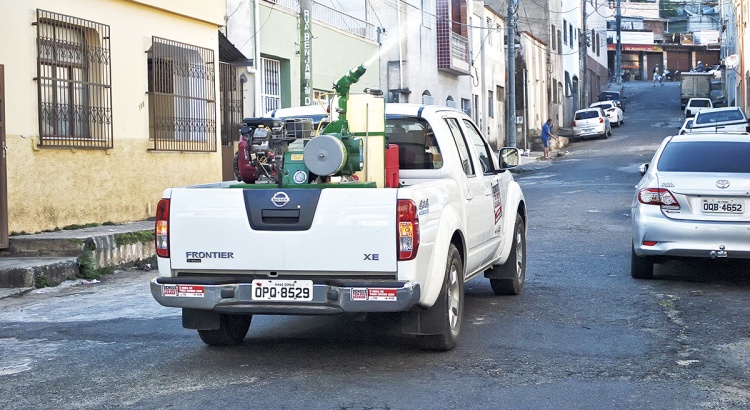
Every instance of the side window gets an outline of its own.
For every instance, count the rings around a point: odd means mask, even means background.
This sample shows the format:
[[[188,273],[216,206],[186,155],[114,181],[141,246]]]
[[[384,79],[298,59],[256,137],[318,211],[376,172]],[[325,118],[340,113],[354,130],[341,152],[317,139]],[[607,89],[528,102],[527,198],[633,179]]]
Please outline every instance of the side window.
[[[467,120],[464,120],[464,124],[467,130],[467,133],[473,144],[476,151],[482,168],[482,172],[486,174],[489,173],[495,169],[492,159],[493,155],[492,151],[480,134],[473,123]]]
[[[452,118],[446,118],[446,122],[450,130],[457,148],[457,149],[464,173],[468,176],[475,176],[474,168],[466,141],[459,125],[458,119]]]

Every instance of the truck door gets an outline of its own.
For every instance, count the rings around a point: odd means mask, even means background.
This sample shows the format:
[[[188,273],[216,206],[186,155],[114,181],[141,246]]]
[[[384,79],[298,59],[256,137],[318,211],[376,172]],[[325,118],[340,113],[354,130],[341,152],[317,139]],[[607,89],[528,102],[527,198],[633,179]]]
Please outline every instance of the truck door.
[[[467,135],[471,141],[474,154],[481,166],[481,178],[483,182],[483,190],[485,197],[490,199],[492,210],[488,224],[490,228],[484,241],[484,258],[483,263],[489,262],[501,247],[504,229],[503,206],[506,202],[506,195],[510,178],[506,178],[504,174],[497,172],[499,165],[497,157],[485,139],[481,135],[475,124],[465,118],[463,121]]]
[[[493,227],[493,205],[491,189],[487,185],[482,170],[482,166],[472,150],[473,142],[466,129],[461,127],[461,122],[458,118],[446,117],[446,121],[450,129],[459,154],[465,176],[463,183],[464,195],[465,218],[467,249],[468,254],[464,262],[467,273],[471,273],[480,267],[486,258],[488,238]]]

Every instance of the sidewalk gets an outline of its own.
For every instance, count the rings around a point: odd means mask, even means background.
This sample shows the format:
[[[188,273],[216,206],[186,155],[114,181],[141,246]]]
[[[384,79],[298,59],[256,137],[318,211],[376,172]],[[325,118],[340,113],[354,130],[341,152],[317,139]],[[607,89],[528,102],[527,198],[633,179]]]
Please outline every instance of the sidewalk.
[[[36,287],[55,286],[66,280],[80,278],[82,271],[86,275],[95,275],[154,257],[155,253],[153,238],[154,221],[141,221],[117,225],[103,225],[95,227],[72,230],[65,230],[26,235],[11,236],[8,249],[0,250],[0,298],[24,293]]]

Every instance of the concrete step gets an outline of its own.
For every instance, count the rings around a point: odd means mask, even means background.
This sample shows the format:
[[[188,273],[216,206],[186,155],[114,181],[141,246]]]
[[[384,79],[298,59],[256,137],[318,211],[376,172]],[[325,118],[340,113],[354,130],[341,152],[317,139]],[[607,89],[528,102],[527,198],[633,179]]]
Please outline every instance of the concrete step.
[[[9,288],[55,286],[65,280],[74,278],[83,273],[87,275],[96,275],[103,270],[129,265],[155,258],[155,251],[153,237],[154,221],[141,221],[118,225],[107,225],[81,229],[12,236],[9,239],[9,248],[0,252],[0,288]]]
[[[32,258],[0,258],[0,288],[23,288],[53,286],[58,284],[66,280],[76,278],[79,273],[79,265],[75,257],[58,258],[52,257],[36,257]]]

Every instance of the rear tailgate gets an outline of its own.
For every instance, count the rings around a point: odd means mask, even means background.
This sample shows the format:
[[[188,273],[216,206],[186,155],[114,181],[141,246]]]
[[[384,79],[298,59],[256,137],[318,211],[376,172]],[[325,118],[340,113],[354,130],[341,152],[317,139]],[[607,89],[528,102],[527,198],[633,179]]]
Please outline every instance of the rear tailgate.
[[[659,178],[659,186],[668,188],[675,196],[680,205],[680,210],[661,210],[667,218],[682,220],[706,221],[750,222],[750,198],[748,194],[750,190],[750,174],[729,173],[721,175],[714,174],[677,172],[673,173],[662,172]]]
[[[316,189],[280,189],[271,187],[263,189],[176,188],[171,193],[169,230],[171,269],[196,272],[230,270],[235,272],[268,271],[328,272],[395,272],[397,267],[396,250],[397,189],[338,188]]]

